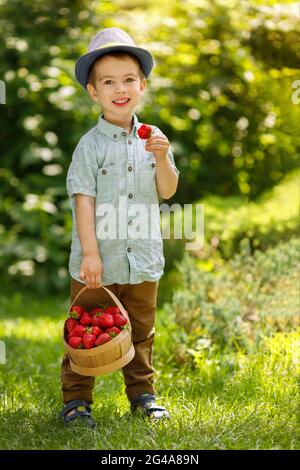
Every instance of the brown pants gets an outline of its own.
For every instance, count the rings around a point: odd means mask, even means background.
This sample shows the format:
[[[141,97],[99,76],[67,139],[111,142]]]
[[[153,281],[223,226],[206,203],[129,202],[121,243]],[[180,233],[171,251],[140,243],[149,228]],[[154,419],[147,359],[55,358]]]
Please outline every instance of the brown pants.
[[[157,297],[158,281],[153,282],[145,281],[139,284],[114,284],[105,286],[115,294],[128,312],[132,327],[132,334],[135,351],[135,355],[131,362],[126,365],[122,370],[125,381],[126,393],[129,400],[133,399],[140,394],[145,393],[155,394],[153,383],[154,368],[152,366],[152,349],[154,338],[154,326]],[[64,403],[77,399],[85,400],[93,404],[92,392],[94,385],[95,377],[83,376],[76,373],[71,370],[67,352],[63,357],[61,375],[63,397]],[[114,305],[113,301],[107,292],[103,289],[89,289],[80,295],[76,304],[80,305],[88,311],[95,307],[97,302],[104,304]],[[85,285],[71,278],[71,304],[77,294]]]

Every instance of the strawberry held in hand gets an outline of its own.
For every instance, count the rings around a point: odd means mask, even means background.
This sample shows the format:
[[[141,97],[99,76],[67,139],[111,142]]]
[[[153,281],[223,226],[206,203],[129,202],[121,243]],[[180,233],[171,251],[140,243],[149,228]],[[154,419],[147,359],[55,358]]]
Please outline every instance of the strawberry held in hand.
[[[151,132],[152,130],[151,126],[150,126],[146,124],[142,124],[139,128],[138,130],[138,134],[141,139],[147,139],[151,136]]]

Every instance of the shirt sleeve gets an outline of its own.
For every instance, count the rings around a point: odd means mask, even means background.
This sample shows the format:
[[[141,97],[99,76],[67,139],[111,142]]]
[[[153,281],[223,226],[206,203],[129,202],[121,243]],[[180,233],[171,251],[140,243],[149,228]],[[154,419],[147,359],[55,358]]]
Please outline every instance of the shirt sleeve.
[[[177,168],[175,162],[173,153],[170,146],[168,150],[168,155],[169,159],[171,162],[172,166],[179,177],[180,172]],[[162,131],[156,126],[151,126],[154,130],[154,134],[157,134],[164,135]]]
[[[68,170],[66,181],[67,194],[70,197],[77,193],[80,193],[89,196],[96,197],[97,178],[98,166],[96,156],[84,146],[79,145],[75,149],[73,154],[71,163]]]

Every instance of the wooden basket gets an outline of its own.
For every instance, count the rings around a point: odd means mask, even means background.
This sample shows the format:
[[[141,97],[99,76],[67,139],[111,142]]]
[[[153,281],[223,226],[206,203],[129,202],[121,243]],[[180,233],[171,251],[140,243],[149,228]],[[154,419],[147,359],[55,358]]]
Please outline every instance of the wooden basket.
[[[76,349],[69,346],[63,337],[63,342],[70,359],[70,366],[73,371],[81,375],[88,376],[97,376],[109,373],[121,369],[133,359],[135,352],[132,342],[131,333],[132,330],[130,321],[126,311],[121,303],[115,295],[108,288],[101,286],[111,297],[122,313],[127,319],[126,329],[122,330],[119,334],[107,343],[91,349]],[[87,288],[85,285],[80,291],[75,298],[70,308],[70,311],[78,298]]]

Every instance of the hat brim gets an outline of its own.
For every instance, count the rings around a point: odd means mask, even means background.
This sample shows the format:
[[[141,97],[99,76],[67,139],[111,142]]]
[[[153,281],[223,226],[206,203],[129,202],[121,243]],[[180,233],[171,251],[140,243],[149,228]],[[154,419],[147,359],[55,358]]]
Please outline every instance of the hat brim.
[[[147,79],[153,67],[153,59],[151,54],[145,49],[128,45],[118,45],[116,46],[111,46],[92,51],[82,56],[77,60],[75,68],[75,75],[78,82],[86,89],[87,87],[87,83],[89,70],[94,61],[103,55],[113,51],[119,50],[129,52],[136,56],[140,63],[143,71]]]

